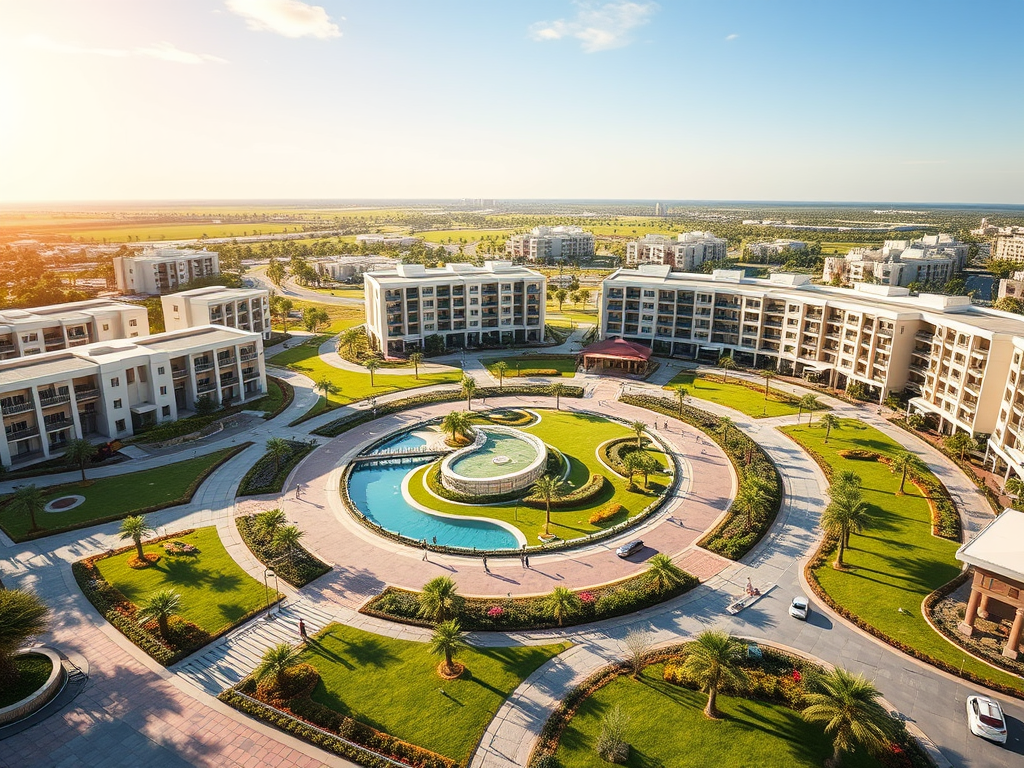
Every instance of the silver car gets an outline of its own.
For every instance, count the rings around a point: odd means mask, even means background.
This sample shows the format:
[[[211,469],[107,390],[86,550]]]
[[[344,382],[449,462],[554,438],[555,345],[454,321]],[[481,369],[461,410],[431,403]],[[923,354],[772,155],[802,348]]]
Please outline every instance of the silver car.
[[[803,596],[798,596],[793,598],[788,613],[793,617],[802,620],[806,620],[810,610],[809,606],[809,602],[807,598]]]
[[[643,548],[644,545],[642,540],[633,540],[617,548],[616,553],[618,557],[623,558],[627,557]]]
[[[973,734],[1001,744],[1007,742],[1007,731],[1005,719],[999,704],[995,701],[983,696],[968,696],[966,705],[969,727]]]

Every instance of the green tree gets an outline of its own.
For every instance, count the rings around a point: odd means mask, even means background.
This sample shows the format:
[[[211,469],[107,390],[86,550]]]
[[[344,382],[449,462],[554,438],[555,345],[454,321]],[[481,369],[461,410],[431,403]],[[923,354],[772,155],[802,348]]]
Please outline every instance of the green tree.
[[[765,386],[764,397],[767,401],[770,391],[769,383],[772,379],[776,378],[777,375],[775,371],[767,367],[766,369],[762,370],[760,374],[765,380]]]
[[[824,530],[837,539],[837,552],[833,567],[840,569],[844,567],[844,554],[849,542],[850,533],[862,531],[867,514],[867,509],[862,499],[859,489],[848,488],[839,493],[833,494],[830,502],[823,513],[821,519],[821,525]]]
[[[730,442],[731,430],[735,428],[733,420],[727,416],[723,416],[719,418],[718,427],[718,431],[723,435],[723,442],[728,446]]]
[[[508,364],[504,360],[500,360],[493,366],[493,370],[497,372],[499,377],[499,388],[503,388],[503,379],[505,372],[508,368]]]
[[[449,411],[442,420],[441,427],[443,432],[450,435],[453,443],[455,442],[457,435],[468,435],[470,428],[470,422],[468,414],[455,411]]]
[[[292,454],[292,446],[284,439],[275,437],[267,440],[265,445],[267,454],[273,458],[275,463],[275,476],[280,470],[280,466],[281,460],[286,458]]]
[[[364,364],[368,371],[369,371],[371,388],[374,387],[374,373],[380,366],[382,361],[376,357],[371,357],[366,360]]]
[[[300,650],[287,643],[283,642],[267,648],[263,653],[259,665],[255,668],[253,675],[256,680],[262,680],[272,676],[275,688],[281,688],[289,670],[296,666],[299,662]]]
[[[738,690],[745,688],[747,684],[747,676],[739,665],[745,656],[745,645],[725,632],[714,630],[706,630],[698,635],[688,648],[688,655],[681,668],[686,675],[697,683],[701,690],[708,694],[708,699],[703,713],[709,718],[718,718],[718,711],[716,706],[717,696],[721,687],[726,686]]]
[[[333,382],[326,376],[322,376],[315,384],[314,389],[324,395],[327,405],[330,406],[330,395],[340,393],[341,388]]]
[[[461,387],[462,395],[466,398],[467,404],[467,410],[472,411],[472,399],[476,392],[477,388],[477,384],[475,380],[472,376],[466,375],[461,379]]]
[[[673,389],[673,391],[677,400],[678,408],[678,415],[680,419],[682,419],[683,413],[683,409],[686,398],[689,396],[689,390],[684,385],[676,385]]]
[[[669,555],[659,552],[649,559],[646,574],[648,582],[653,585],[657,592],[662,593],[683,583],[685,579],[685,572],[674,563]]]
[[[967,433],[959,431],[944,438],[943,445],[950,451],[959,455],[960,462],[964,462],[967,451],[973,451],[977,449],[977,443],[972,436]]]
[[[286,525],[279,528],[274,535],[272,543],[276,550],[284,553],[290,564],[294,565],[294,556],[299,547],[301,539],[304,537],[304,532],[295,525]]]
[[[418,615],[439,624],[455,617],[460,613],[464,601],[458,593],[456,583],[448,576],[437,576],[426,583],[423,587],[418,599],[419,603]]]
[[[455,619],[449,619],[436,625],[429,643],[431,654],[444,656],[445,662],[445,675],[452,675],[456,672],[453,663],[454,659],[463,648],[467,646],[459,622]]]
[[[65,462],[70,466],[77,467],[81,473],[81,481],[84,485],[87,481],[86,474],[86,467],[90,462],[95,453],[95,447],[87,440],[76,438],[68,441],[65,447],[64,456]]]
[[[834,414],[830,413],[826,413],[821,416],[817,422],[819,426],[823,426],[826,430],[824,441],[825,444],[827,444],[831,431],[835,429],[841,429],[841,420]]]
[[[739,487],[736,496],[733,501],[732,508],[737,511],[743,513],[745,517],[745,527],[748,531],[753,529],[755,517],[759,518],[768,514],[771,508],[772,498],[763,486],[750,482],[744,482]]]
[[[360,341],[361,335],[356,329],[347,329],[340,335],[339,343],[347,348],[351,359],[355,360],[356,350],[356,344]]]
[[[34,532],[42,530],[37,523],[37,515],[44,512],[46,504],[45,498],[42,492],[37,486],[31,484],[19,487],[14,493],[12,498],[8,505],[8,510],[16,514],[23,514],[28,516],[30,520],[30,531]]]
[[[622,458],[622,464],[628,474],[628,478],[631,490],[635,488],[633,478],[635,474],[643,472],[642,466],[643,462],[641,451],[631,451]]]
[[[146,519],[143,515],[127,516],[121,522],[119,533],[122,540],[131,539],[135,545],[138,559],[141,561],[145,559],[142,544],[142,539],[148,534],[152,533],[153,529],[148,523]]]
[[[287,332],[289,317],[294,305],[291,299],[275,295],[270,298],[270,309],[272,317],[276,317],[281,321],[283,332]]]
[[[35,593],[29,591],[16,589],[8,590],[0,589],[0,684],[6,685],[15,682],[19,676],[14,660],[14,655],[29,638],[44,633],[49,626],[49,609]]]
[[[269,264],[266,270],[266,276],[274,285],[280,288],[286,275],[286,269],[282,263],[271,257]]]
[[[565,393],[565,385],[560,382],[556,382],[549,386],[549,394],[555,397],[556,403],[556,410],[560,410],[560,397]]]
[[[162,589],[146,596],[140,606],[140,611],[138,615],[138,620],[142,624],[154,619],[156,620],[160,634],[166,641],[169,637],[169,619],[176,613],[180,611],[181,603],[181,598],[179,594],[169,589]]]
[[[545,474],[534,483],[533,488],[533,495],[541,498],[545,501],[546,509],[546,518],[544,534],[549,535],[551,504],[551,500],[559,498],[563,495],[563,485],[561,481],[547,474]]]
[[[923,474],[926,468],[925,464],[918,456],[911,452],[906,450],[900,450],[892,456],[889,466],[892,473],[901,473],[901,480],[897,495],[903,495],[905,482],[909,474],[912,475],[919,475]]]
[[[414,374],[416,379],[418,380],[418,366],[422,363],[423,359],[423,354],[418,352],[414,352],[408,355],[409,360],[414,366]]]
[[[644,421],[636,420],[629,423],[629,428],[636,434],[637,440],[637,450],[642,449],[642,441],[644,433],[647,429],[647,425]]]
[[[546,609],[553,618],[557,620],[558,626],[562,626],[565,618],[569,616],[579,608],[581,604],[580,598],[569,588],[562,586],[557,586],[545,600],[544,603]]]
[[[836,767],[840,766],[844,755],[852,751],[859,745],[877,756],[886,747],[894,731],[894,721],[879,701],[881,694],[873,684],[860,675],[853,675],[840,667],[815,678],[816,691],[805,695],[802,716],[806,721],[823,725],[826,733],[833,739],[834,750],[829,765]]]
[[[254,525],[260,536],[272,540],[278,529],[286,523],[287,519],[284,512],[280,509],[272,509],[260,512],[254,515],[253,521]]]
[[[798,425],[802,418],[802,413],[806,410],[809,414],[809,424],[813,414],[813,412],[819,408],[819,401],[817,396],[813,394],[805,394],[799,401]]]
[[[558,309],[560,313],[564,303],[569,294],[567,290],[559,288],[561,289],[556,290],[554,294],[555,299],[558,303]]]
[[[723,381],[727,383],[729,371],[735,370],[737,366],[733,358],[727,355],[722,355],[717,362],[718,367],[722,369],[723,373]]]

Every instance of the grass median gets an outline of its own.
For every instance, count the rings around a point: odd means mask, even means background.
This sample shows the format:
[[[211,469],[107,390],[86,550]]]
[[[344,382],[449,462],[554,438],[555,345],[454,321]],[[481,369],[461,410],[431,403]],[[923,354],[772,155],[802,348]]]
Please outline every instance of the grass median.
[[[793,415],[799,413],[798,399],[791,395],[769,388],[768,398],[765,398],[763,383],[759,386],[753,383],[749,386],[736,381],[723,381],[689,373],[680,373],[675,376],[664,389],[671,390],[678,385],[683,385],[688,389],[690,396],[737,410],[753,418],[760,418]]]

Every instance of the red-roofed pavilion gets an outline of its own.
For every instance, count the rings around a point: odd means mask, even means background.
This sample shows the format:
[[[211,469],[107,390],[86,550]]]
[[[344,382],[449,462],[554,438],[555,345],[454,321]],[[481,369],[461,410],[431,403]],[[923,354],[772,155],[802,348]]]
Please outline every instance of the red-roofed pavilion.
[[[634,342],[630,342],[620,338],[616,338],[598,342],[583,349],[578,355],[582,358],[584,370],[609,371],[630,374],[646,374],[652,352],[651,348]]]

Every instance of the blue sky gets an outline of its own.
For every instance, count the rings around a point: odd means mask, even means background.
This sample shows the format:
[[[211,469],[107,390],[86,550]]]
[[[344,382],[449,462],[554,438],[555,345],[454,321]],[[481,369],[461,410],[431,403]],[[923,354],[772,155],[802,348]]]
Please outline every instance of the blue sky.
[[[338,0],[178,0],[172,3],[100,0],[0,1],[0,200],[430,197],[835,200],[1024,203],[1024,47],[1018,34],[1024,20],[1023,2],[858,2],[738,0],[638,2]]]

